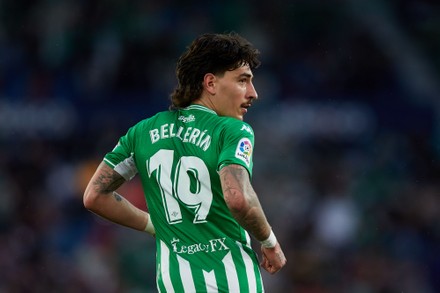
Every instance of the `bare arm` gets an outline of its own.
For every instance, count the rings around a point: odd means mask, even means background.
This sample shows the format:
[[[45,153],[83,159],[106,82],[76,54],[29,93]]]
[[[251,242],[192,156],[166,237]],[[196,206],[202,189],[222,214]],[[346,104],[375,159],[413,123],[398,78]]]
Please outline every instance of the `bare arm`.
[[[150,218],[148,213],[136,207],[115,191],[125,182],[125,179],[118,173],[103,162],[101,162],[90,181],[85,191],[83,201],[85,207],[92,212],[110,221],[127,227],[141,231],[145,231]],[[154,234],[154,230],[152,231],[147,231],[151,234]]]
[[[239,165],[229,165],[224,167],[220,171],[220,178],[226,203],[232,214],[239,224],[256,238],[260,242],[268,238],[272,231],[256,194],[251,184],[248,172],[245,168]],[[286,264],[286,259],[278,241],[273,249],[262,246],[263,260],[261,264],[263,268],[272,274],[280,270]]]
[[[255,192],[251,185],[249,178],[249,175],[246,169],[239,165],[230,165],[223,167],[220,171],[220,177],[225,200],[232,214],[239,224],[250,233],[259,241],[263,241],[269,236],[271,229]]]

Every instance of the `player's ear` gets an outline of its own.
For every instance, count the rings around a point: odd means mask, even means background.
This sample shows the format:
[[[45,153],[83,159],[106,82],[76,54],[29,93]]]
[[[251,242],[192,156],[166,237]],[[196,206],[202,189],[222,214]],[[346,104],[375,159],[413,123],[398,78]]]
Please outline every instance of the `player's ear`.
[[[211,73],[207,73],[204,77],[203,84],[204,89],[210,93],[211,95],[215,95],[216,91],[216,77],[215,75]]]

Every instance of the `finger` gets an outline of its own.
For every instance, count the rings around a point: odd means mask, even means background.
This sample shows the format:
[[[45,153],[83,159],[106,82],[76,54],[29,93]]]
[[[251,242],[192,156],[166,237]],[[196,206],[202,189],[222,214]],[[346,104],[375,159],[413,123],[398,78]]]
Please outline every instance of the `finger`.
[[[277,272],[276,268],[272,265],[269,265],[268,269],[266,270],[271,274],[273,274]]]
[[[266,269],[268,267],[269,263],[267,258],[263,255],[263,258],[260,264],[262,267]]]

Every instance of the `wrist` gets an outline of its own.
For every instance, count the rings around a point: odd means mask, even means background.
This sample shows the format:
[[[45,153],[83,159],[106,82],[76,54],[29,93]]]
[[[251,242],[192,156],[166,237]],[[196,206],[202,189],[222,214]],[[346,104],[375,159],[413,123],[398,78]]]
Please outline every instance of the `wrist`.
[[[269,236],[266,240],[260,241],[261,245],[266,248],[271,248],[275,247],[277,243],[277,239],[275,235],[271,229],[271,231]]]
[[[154,226],[152,222],[149,214],[147,214],[147,220],[148,220],[145,229],[144,227],[144,231],[152,235],[155,235],[155,230]]]

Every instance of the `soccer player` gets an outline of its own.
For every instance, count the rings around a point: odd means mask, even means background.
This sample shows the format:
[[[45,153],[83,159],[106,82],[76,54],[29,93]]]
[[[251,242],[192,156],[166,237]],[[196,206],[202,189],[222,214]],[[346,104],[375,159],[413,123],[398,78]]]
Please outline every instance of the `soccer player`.
[[[258,96],[253,84],[253,69],[259,66],[258,51],[245,39],[235,33],[225,34],[204,34],[195,39],[178,60],[176,71],[178,84],[172,95],[172,105],[168,111],[161,112],[136,124],[128,130],[111,152],[107,153],[87,186],[84,196],[84,204],[87,209],[115,223],[152,234],[156,237],[157,254],[156,269],[157,288],[159,292],[263,292],[264,290],[256,253],[252,249],[249,233],[261,243],[262,260],[260,265],[271,274],[278,272],[286,263],[286,258],[266,218],[250,180],[253,164],[254,133],[251,127],[242,119]],[[135,207],[115,190],[138,173],[141,178],[149,213]]]

